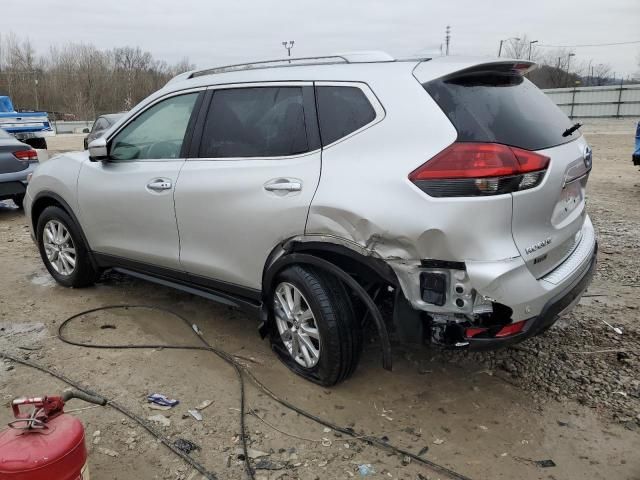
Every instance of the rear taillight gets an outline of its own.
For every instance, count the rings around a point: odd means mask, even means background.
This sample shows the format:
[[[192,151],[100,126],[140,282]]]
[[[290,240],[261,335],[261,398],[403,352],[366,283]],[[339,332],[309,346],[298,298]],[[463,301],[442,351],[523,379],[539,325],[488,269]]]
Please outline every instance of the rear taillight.
[[[535,187],[542,181],[548,167],[550,159],[537,153],[505,145],[490,143],[466,143],[460,142],[451,145],[410,174],[409,179],[428,195],[436,197],[478,196],[503,194]]]
[[[36,150],[32,149],[27,150],[22,150],[13,152],[13,154],[18,160],[26,162],[38,162],[38,155]]]

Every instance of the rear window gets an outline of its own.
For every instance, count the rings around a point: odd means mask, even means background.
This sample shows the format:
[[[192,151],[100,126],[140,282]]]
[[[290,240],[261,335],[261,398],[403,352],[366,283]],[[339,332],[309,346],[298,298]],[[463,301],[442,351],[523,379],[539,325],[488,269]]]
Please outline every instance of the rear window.
[[[376,115],[375,111],[366,96],[360,88],[344,86],[318,86],[316,90],[319,123],[323,146],[329,145],[337,140],[346,136],[373,121]]]
[[[540,150],[572,141],[580,136],[579,131],[563,138],[562,133],[571,126],[570,120],[544,93],[524,77],[517,75],[484,72],[446,79],[440,79],[422,84],[427,91],[443,110],[458,131],[458,141],[499,143],[529,150]]]

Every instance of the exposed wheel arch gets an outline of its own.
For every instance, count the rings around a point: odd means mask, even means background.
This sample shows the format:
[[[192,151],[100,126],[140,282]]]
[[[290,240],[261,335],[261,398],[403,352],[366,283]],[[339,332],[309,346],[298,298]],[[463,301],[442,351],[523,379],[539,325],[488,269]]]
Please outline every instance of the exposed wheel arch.
[[[266,336],[271,315],[270,306],[267,299],[274,286],[274,279],[285,267],[296,264],[311,265],[337,277],[362,301],[369,313],[376,327],[381,343],[383,368],[390,370],[392,366],[389,334],[382,316],[378,308],[365,288],[368,282],[398,286],[394,271],[380,259],[363,255],[344,246],[325,242],[303,242],[289,241],[278,246],[269,257],[263,273],[263,303],[261,313],[262,324],[260,331],[262,335]]]

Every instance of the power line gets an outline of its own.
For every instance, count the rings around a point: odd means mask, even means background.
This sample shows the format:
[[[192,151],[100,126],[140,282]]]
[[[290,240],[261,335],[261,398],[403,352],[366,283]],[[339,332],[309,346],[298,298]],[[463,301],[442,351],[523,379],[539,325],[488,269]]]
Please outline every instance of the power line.
[[[625,45],[632,44],[640,44],[640,39],[635,41],[619,42],[610,43],[590,44],[566,45],[556,45],[542,44],[538,44],[538,46],[543,47],[566,48],[590,47],[607,46]]]

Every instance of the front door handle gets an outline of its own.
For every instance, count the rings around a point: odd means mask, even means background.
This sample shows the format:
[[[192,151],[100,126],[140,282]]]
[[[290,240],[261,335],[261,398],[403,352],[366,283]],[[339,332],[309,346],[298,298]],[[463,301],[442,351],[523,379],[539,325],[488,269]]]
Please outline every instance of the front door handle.
[[[292,192],[301,191],[302,187],[302,183],[299,181],[290,181],[287,179],[279,179],[266,184],[265,183],[264,189],[268,191],[277,192]]]
[[[166,179],[159,179],[151,182],[147,184],[147,188],[154,191],[159,191],[168,190],[172,188],[172,185],[170,180]]]

